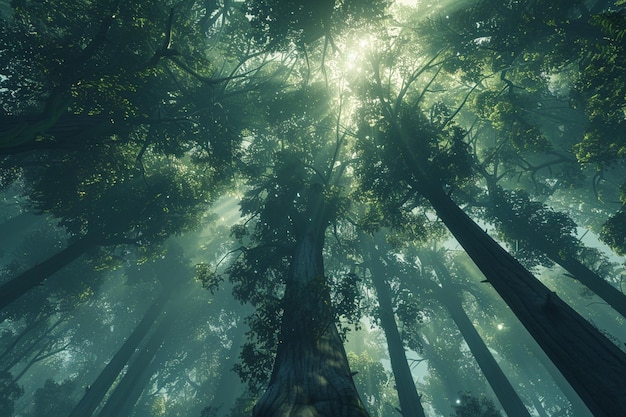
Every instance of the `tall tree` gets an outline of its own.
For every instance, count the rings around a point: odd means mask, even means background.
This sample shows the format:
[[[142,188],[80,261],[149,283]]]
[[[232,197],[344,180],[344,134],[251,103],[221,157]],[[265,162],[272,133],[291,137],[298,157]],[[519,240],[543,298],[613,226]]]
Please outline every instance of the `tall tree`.
[[[376,291],[379,307],[379,315],[380,324],[386,336],[391,366],[393,372],[400,405],[400,412],[405,417],[413,416],[424,417],[425,415],[420,396],[417,391],[407,359],[403,341],[397,326],[388,274],[374,242],[371,237],[362,236],[367,267],[370,271],[373,284]],[[382,246],[382,242],[378,242],[378,247]]]
[[[502,407],[508,416],[530,416],[529,412],[511,383],[498,364],[464,310],[461,299],[454,286],[450,273],[443,263],[440,254],[431,252],[422,257],[426,265],[430,264],[437,276],[442,289],[432,288],[440,293],[438,298],[444,303],[453,320],[459,329],[481,369],[497,397]]]
[[[378,63],[374,63],[372,97],[379,103],[381,120],[373,126],[364,123],[363,140],[360,166],[365,185],[372,191],[381,193],[382,198],[393,192],[382,187],[397,189],[405,204],[417,195],[427,200],[439,217],[535,339],[570,382],[593,412],[607,417],[618,412],[620,402],[624,400],[621,392],[626,382],[623,377],[626,367],[626,355],[615,345],[538,280],[496,242],[457,205],[446,191],[458,187],[471,173],[466,145],[463,141],[466,132],[452,124],[445,112],[431,112],[431,121],[418,110],[415,103],[404,103],[402,98],[409,90],[405,82],[398,97],[389,97],[380,77]]]

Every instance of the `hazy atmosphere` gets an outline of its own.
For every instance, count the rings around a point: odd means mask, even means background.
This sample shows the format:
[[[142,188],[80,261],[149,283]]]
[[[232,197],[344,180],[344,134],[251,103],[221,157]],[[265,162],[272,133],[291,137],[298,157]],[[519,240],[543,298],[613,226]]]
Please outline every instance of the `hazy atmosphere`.
[[[0,0],[0,417],[626,417],[626,0],[504,0]]]

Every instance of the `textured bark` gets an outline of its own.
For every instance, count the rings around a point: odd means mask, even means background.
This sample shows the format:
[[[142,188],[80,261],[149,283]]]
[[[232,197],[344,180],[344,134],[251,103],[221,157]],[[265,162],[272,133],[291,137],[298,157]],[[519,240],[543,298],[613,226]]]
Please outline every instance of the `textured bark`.
[[[355,387],[343,345],[335,324],[335,318],[330,307],[330,300],[325,281],[322,253],[324,228],[321,224],[322,209],[318,209],[306,229],[299,234],[286,285],[284,300],[284,311],[277,353],[268,389],[255,406],[253,412],[253,417],[331,417],[364,417],[368,416]]]
[[[373,244],[369,244],[368,249],[373,283],[378,297],[380,320],[387,342],[391,366],[394,376],[402,417],[425,417],[420,397],[417,391],[407,359],[403,343],[396,323],[389,284],[384,277],[385,268],[377,257]]]
[[[428,182],[426,175],[419,175],[419,189],[430,202],[438,215],[485,276],[490,283],[569,382],[596,417],[612,417],[623,414],[626,407],[626,355],[602,334],[538,280],[487,234],[435,184]]]
[[[85,236],[46,260],[34,266],[23,272],[16,277],[0,286],[0,310],[23,295],[30,290],[39,285],[46,279],[84,254],[91,249],[97,246],[97,241],[89,236]]]
[[[69,417],[90,417],[101,402],[108,391],[122,370],[127,364],[137,348],[149,331],[163,308],[162,304],[163,300],[156,300],[149,308],[140,322],[128,338],[105,367],[97,378],[91,385],[81,400],[76,406]]]

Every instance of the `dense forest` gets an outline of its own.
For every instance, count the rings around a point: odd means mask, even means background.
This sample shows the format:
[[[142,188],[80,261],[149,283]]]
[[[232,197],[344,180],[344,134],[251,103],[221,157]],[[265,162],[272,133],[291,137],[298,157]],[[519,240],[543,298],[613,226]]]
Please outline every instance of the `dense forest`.
[[[618,417],[626,415],[626,0],[603,0],[3,0],[0,11],[0,417]]]

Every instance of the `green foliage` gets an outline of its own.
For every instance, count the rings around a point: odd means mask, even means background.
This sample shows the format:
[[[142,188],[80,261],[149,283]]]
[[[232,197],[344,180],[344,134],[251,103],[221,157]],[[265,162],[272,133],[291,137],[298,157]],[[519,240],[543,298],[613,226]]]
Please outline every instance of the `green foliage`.
[[[509,142],[516,152],[545,152],[551,150],[552,146],[538,127],[530,122],[526,110],[529,106],[518,95],[504,94],[491,90],[474,95],[470,103],[472,108],[478,116],[489,122],[504,143]]]
[[[359,393],[372,417],[381,417],[385,415],[390,406],[396,403],[392,385],[393,380],[389,372],[385,370],[381,362],[373,359],[366,350],[360,354],[352,352],[347,352],[350,368],[354,373],[353,379]]]
[[[0,372],[0,415],[7,416],[13,415],[14,407],[15,402],[24,394],[24,389],[18,385],[16,381],[14,381],[12,374],[4,370]]]
[[[60,383],[49,379],[45,381],[44,385],[35,392],[34,403],[33,416],[40,416],[44,415],[52,417],[60,417],[69,415],[75,406],[74,393],[77,385],[71,380],[66,380]]]
[[[600,236],[601,240],[608,244],[618,255],[626,255],[626,210],[621,210],[606,221],[602,228]]]
[[[531,268],[538,265],[551,266],[550,254],[554,254],[556,248],[562,258],[571,257],[575,258],[581,249],[581,245],[576,236],[576,223],[565,213],[555,211],[545,204],[532,200],[527,192],[522,190],[505,190],[498,188],[490,194],[491,201],[486,210],[487,218],[494,222],[498,230],[499,237],[507,242],[514,251],[516,258]]]
[[[276,50],[288,48],[295,46],[301,48],[323,37],[330,39],[348,26],[355,25],[368,19],[382,18],[385,7],[389,4],[387,0],[370,0],[366,1],[352,0],[328,0],[312,3],[305,0],[290,0],[286,1],[270,0],[247,0],[244,6],[246,14],[250,17],[250,22],[255,40],[271,50]]]
[[[583,70],[576,84],[573,99],[576,106],[584,110],[588,117],[590,123],[583,139],[575,148],[578,161],[606,166],[626,157],[626,124],[625,120],[626,96],[626,50],[624,46],[624,34],[626,34],[626,14],[623,10],[595,15],[590,22],[599,29],[601,36],[583,41],[584,50]]]
[[[501,417],[501,413],[497,409],[494,403],[490,399],[483,397],[476,397],[469,393],[462,393],[460,399],[460,404],[454,406],[455,414],[451,417]]]
[[[224,280],[221,274],[219,274],[215,271],[211,265],[204,263],[200,263],[195,265],[196,275],[196,279],[202,284],[203,288],[209,290],[213,295],[219,288],[219,286]]]

